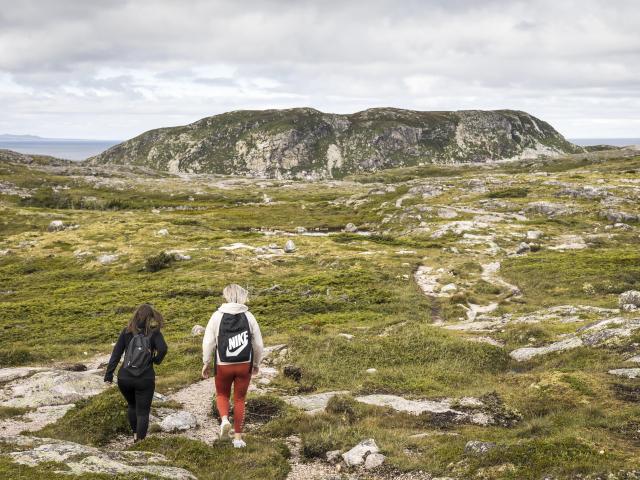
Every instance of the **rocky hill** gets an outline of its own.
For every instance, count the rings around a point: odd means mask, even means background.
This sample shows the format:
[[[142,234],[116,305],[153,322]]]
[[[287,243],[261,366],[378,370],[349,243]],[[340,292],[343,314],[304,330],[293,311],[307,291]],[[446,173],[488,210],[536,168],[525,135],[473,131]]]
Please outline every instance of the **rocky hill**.
[[[202,119],[189,125],[151,130],[111,148],[99,155],[88,159],[88,164],[140,165],[171,172],[230,174],[274,178],[339,178],[347,174],[428,163],[447,164],[530,158],[580,152],[581,148],[569,143],[549,124],[524,112],[511,110],[479,111],[424,112],[389,108],[378,108],[347,115],[329,114],[308,107],[287,110],[235,111]]]

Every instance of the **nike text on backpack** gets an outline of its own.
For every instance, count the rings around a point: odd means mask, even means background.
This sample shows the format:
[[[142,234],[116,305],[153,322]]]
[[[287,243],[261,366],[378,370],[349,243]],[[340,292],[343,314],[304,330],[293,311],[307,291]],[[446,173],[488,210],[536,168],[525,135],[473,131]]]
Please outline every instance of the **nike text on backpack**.
[[[133,375],[138,376],[142,374],[152,362],[152,354],[150,346],[150,337],[141,333],[133,336],[126,349],[123,368]]]
[[[224,313],[219,326],[217,353],[220,361],[224,363],[236,363],[251,362],[252,358],[252,350],[251,333],[248,320],[245,313],[235,314]]]

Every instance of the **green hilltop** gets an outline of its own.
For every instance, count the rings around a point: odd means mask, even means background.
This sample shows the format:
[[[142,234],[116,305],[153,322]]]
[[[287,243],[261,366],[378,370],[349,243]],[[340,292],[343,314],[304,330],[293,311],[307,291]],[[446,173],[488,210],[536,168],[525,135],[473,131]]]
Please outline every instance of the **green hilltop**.
[[[511,110],[430,112],[405,110],[394,108],[376,108],[345,115],[324,113],[310,108],[295,108],[286,110],[234,111],[201,119],[189,125],[151,130],[115,146],[88,160],[89,164],[138,165],[175,173],[207,173],[274,178],[326,179],[390,168],[430,164],[476,163],[497,160],[549,157],[579,152],[583,149],[568,142],[549,124],[524,112]]]

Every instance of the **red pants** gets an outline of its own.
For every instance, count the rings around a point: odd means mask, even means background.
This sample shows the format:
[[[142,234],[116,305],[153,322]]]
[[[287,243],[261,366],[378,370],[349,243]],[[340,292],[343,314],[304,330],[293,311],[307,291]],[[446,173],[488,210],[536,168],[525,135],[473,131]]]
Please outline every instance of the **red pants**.
[[[237,434],[242,432],[245,410],[245,400],[251,377],[251,365],[248,363],[238,363],[240,364],[222,365],[217,365],[215,379],[217,408],[220,416],[228,416],[229,412],[231,388],[232,384],[234,385],[234,430]]]

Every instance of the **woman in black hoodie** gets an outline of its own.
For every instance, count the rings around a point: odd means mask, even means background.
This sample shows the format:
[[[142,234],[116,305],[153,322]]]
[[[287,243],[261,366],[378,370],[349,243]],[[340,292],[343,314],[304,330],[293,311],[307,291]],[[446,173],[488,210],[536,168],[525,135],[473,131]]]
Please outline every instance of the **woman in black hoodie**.
[[[128,419],[134,434],[134,442],[144,439],[147,433],[151,406],[155,385],[155,373],[153,365],[161,363],[167,352],[168,348],[161,331],[164,322],[161,314],[148,304],[143,304],[137,310],[129,322],[128,326],[121,332],[115,345],[105,374],[104,382],[113,383],[114,372],[124,352],[125,358],[117,376],[117,384],[128,404]]]

